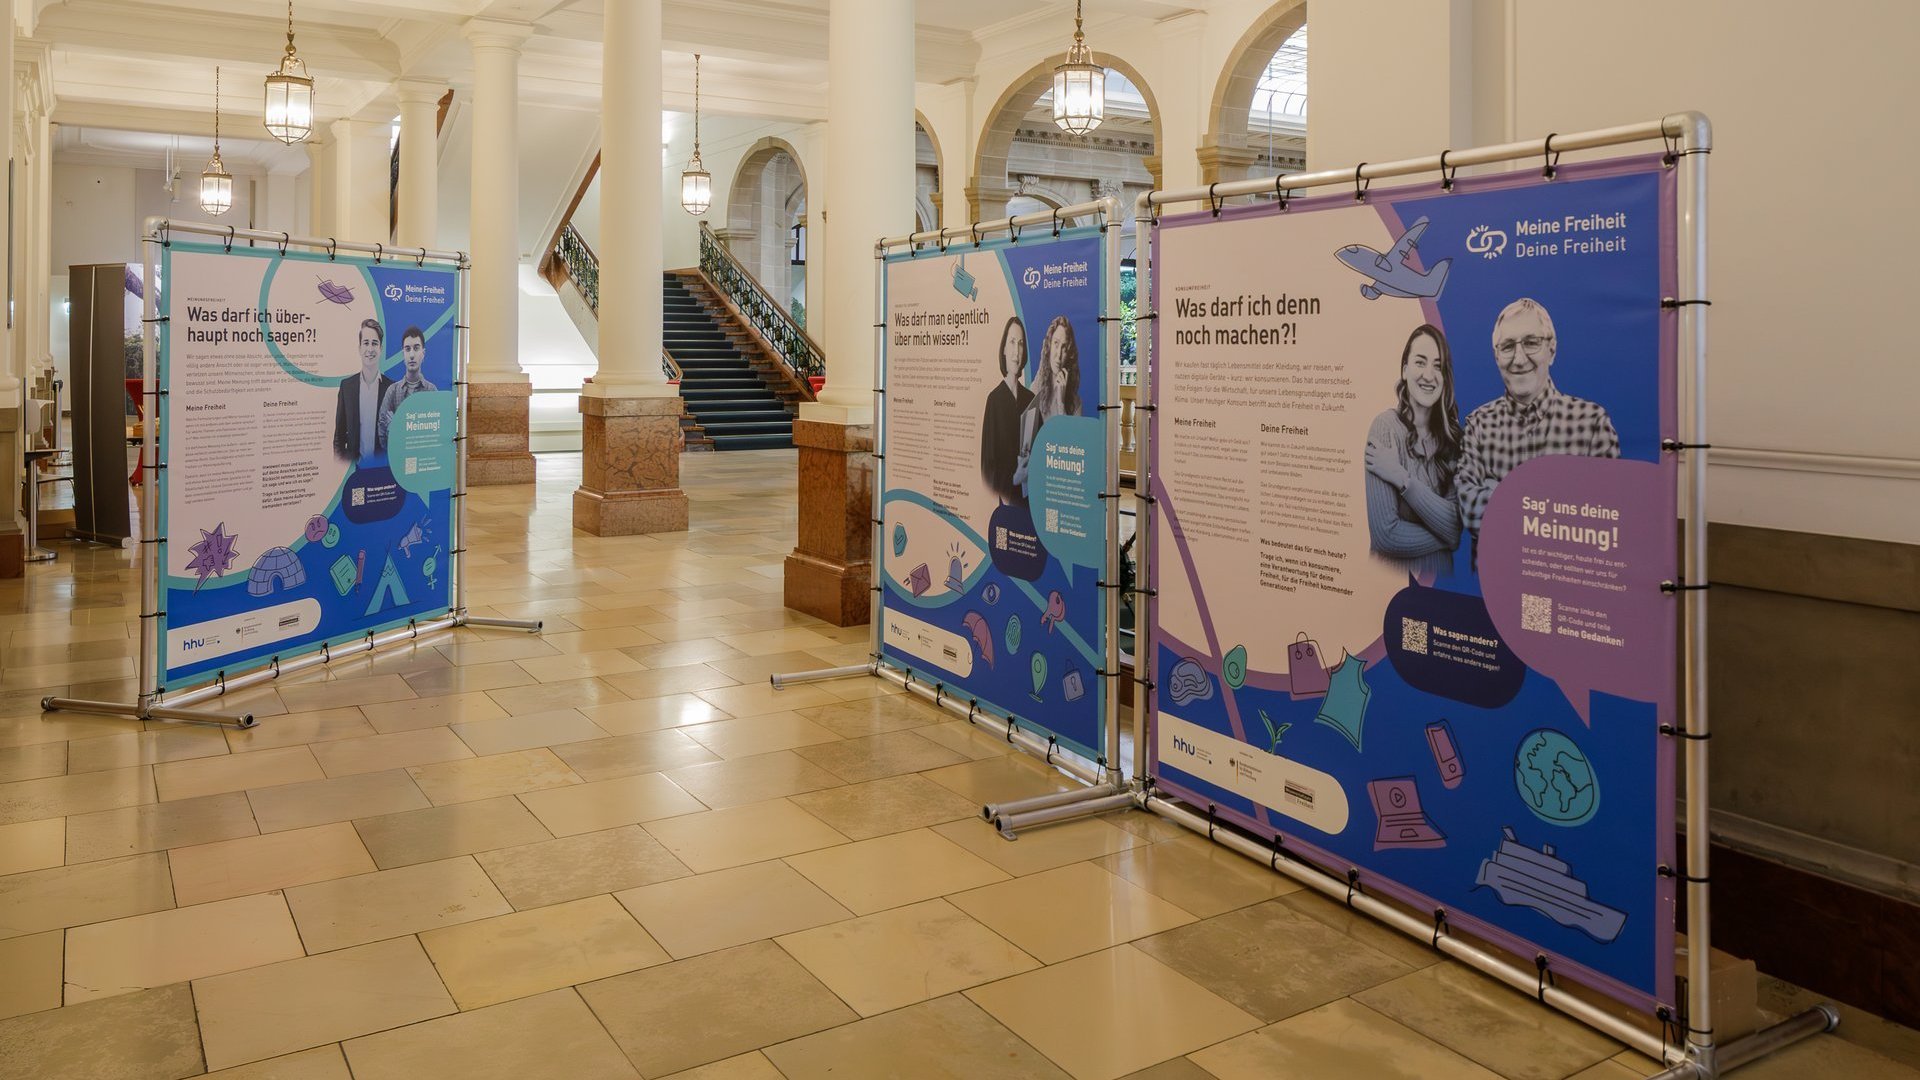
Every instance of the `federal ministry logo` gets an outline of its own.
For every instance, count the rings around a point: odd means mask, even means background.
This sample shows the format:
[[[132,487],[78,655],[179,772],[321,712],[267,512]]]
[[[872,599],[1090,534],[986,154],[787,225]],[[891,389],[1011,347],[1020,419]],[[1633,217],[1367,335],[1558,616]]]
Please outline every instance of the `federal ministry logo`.
[[[403,298],[403,288],[398,284],[394,283],[390,283],[383,289],[383,294],[387,300],[398,302]]]
[[[1496,258],[1505,250],[1509,238],[1504,231],[1494,229],[1486,225],[1478,225],[1468,233],[1464,245],[1467,251],[1478,254],[1489,260]]]
[[[1037,289],[1040,285],[1042,277],[1041,271],[1036,267],[1028,267],[1022,275],[1022,282],[1028,289]]]

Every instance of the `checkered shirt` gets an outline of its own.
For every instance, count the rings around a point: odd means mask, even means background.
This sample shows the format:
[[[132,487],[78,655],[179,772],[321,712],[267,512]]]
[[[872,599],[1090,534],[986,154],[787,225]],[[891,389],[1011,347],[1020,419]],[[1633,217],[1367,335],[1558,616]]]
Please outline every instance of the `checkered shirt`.
[[[1467,418],[1464,425],[1464,453],[1455,484],[1465,526],[1477,536],[1484,511],[1495,486],[1515,467],[1536,457],[1552,455],[1616,458],[1620,456],[1619,438],[1605,409],[1594,402],[1563,394],[1549,381],[1544,393],[1530,405],[1522,405],[1506,394],[1477,408]]]

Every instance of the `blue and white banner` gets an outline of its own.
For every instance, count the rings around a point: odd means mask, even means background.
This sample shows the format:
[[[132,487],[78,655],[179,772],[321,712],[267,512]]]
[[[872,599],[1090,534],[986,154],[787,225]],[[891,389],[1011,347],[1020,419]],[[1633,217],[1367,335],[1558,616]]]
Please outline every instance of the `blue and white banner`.
[[[157,379],[163,394],[160,489],[161,686],[244,669],[446,613],[450,604],[451,498],[456,472],[457,271],[451,266],[175,242],[165,247],[159,270],[160,351]]]
[[[1100,497],[1107,474],[1105,425],[1100,411],[1106,371],[1102,325],[1105,261],[1100,231],[1084,227],[1015,244],[1004,241],[890,256],[886,266],[882,489],[882,649],[886,661],[946,686],[949,693],[1093,759],[1103,757],[1105,610],[1099,586],[1107,553],[1106,511]]]
[[[1646,1008],[1673,1001],[1674,852],[1673,742],[1660,729],[1676,722],[1679,601],[1661,585],[1678,579],[1676,465],[1661,440],[1676,437],[1675,294],[1673,171],[1650,158],[1475,180],[1324,197],[1163,219],[1154,249],[1155,707],[1150,740],[1158,785],[1342,874],[1525,956],[1544,955],[1550,971]]]

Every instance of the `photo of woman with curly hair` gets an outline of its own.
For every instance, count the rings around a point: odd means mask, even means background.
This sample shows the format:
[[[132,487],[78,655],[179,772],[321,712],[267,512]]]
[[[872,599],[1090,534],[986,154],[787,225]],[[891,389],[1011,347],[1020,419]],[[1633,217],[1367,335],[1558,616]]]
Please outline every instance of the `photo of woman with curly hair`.
[[[1462,455],[1462,429],[1456,400],[1450,350],[1440,329],[1424,324],[1413,331],[1402,350],[1396,407],[1379,413],[1370,427],[1365,453],[1367,506],[1371,551],[1425,581],[1450,571],[1463,524],[1456,494],[1456,478]]]
[[[1047,419],[1057,415],[1074,416],[1081,415],[1080,389],[1080,356],[1072,327],[1066,316],[1057,316],[1049,324],[1042,341],[1039,368],[1034,380],[1033,397],[1021,419],[1020,452],[1013,477],[1014,483],[1026,489],[1030,456],[1040,429]]]

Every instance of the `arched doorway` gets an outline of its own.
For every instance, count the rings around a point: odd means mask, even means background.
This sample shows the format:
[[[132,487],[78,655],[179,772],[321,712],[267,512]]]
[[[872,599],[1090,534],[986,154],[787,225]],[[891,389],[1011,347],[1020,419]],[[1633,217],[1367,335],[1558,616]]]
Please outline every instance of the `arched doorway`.
[[[1304,0],[1284,0],[1268,10],[1238,41],[1217,81],[1208,116],[1208,128],[1198,152],[1203,181],[1210,183],[1303,170],[1306,162],[1307,112],[1307,6]]]
[[[1067,205],[1115,194],[1127,206],[1139,192],[1156,186],[1159,173],[1158,147],[1161,141],[1159,111],[1150,88],[1131,65],[1116,56],[1100,54],[1108,66],[1106,121],[1087,136],[1074,136],[1058,129],[1052,121],[1051,78],[1057,60],[1050,59],[1026,71],[1003,92],[983,128],[968,198],[971,221],[988,220],[1006,216],[1010,202],[1025,196],[1056,205]]]
[[[765,289],[804,322],[806,300],[805,239],[807,180],[798,152],[783,139],[769,137],[759,140],[742,159],[729,194],[726,229],[720,236],[736,259],[757,278]]]
[[[940,146],[925,118],[916,111],[915,138],[915,170],[916,178],[915,197],[916,231],[930,231],[942,225],[942,196],[940,183],[942,160]]]

